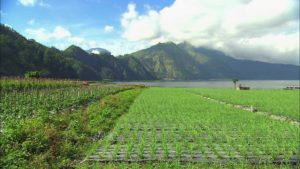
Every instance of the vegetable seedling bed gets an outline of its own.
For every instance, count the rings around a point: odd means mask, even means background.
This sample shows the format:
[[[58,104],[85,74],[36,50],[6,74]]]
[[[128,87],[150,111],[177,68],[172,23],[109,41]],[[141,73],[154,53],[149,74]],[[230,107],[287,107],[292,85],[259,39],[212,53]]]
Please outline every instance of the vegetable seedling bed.
[[[130,131],[129,136],[133,135],[133,131],[139,131],[139,136],[142,136],[144,131],[146,131],[145,138],[139,137],[134,141],[135,143],[129,157],[126,158],[127,144],[131,140],[124,140],[124,137],[122,135],[118,136],[116,140],[110,140],[109,148],[105,150],[104,147],[99,148],[97,152],[94,155],[90,156],[89,160],[101,162],[145,162],[166,161],[170,162],[175,161],[186,162],[225,163],[230,161],[239,162],[245,162],[253,164],[270,163],[282,164],[285,163],[294,164],[299,163],[299,156],[295,155],[291,155],[289,159],[285,159],[284,156],[279,156],[275,158],[270,155],[264,154],[258,154],[259,156],[252,155],[244,156],[234,147],[228,144],[220,142],[230,151],[230,156],[218,143],[211,146],[205,143],[199,148],[193,148],[192,151],[194,151],[192,155],[189,152],[188,147],[183,146],[179,157],[176,153],[175,141],[167,141],[167,147],[164,147],[162,138],[158,137],[155,143],[155,154],[151,156],[151,139],[153,135],[152,128],[141,129],[131,128]],[[142,138],[145,140],[145,144],[143,147],[143,151],[142,156],[139,156],[139,149],[138,145]],[[161,131],[167,131],[162,128],[157,128],[154,130],[157,136],[161,136]],[[180,142],[184,141],[184,138],[180,138],[180,134],[175,134]],[[192,140],[186,140],[190,144],[197,144],[197,142]],[[118,145],[120,145],[119,149],[115,156],[113,155]],[[207,138],[203,136],[202,139],[200,136],[198,140],[204,140]],[[177,131],[180,129],[176,130],[172,129],[172,131]],[[168,154],[166,155],[165,151],[168,151]],[[249,152],[249,154],[255,154],[250,152]],[[249,147],[252,148],[251,144]]]
[[[290,125],[290,124],[253,113],[245,113],[245,111],[227,105],[216,103],[189,92],[187,92],[183,89],[163,89],[156,88],[146,90],[137,98],[127,114],[126,114],[119,119],[110,135],[104,138],[100,148],[94,155],[90,157],[90,161],[109,162],[139,162],[172,161],[208,163],[282,163],[296,164],[299,160],[299,126]]]

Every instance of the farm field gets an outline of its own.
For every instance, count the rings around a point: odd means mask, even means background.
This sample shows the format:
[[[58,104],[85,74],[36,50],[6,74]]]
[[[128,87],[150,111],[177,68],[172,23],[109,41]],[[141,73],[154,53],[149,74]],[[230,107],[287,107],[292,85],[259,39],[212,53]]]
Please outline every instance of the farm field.
[[[247,106],[253,106],[260,111],[269,112],[276,115],[287,117],[296,121],[300,121],[300,116],[299,112],[300,104],[299,106],[300,95],[299,90],[250,90],[240,91],[229,89],[214,89],[202,88],[200,89],[188,89],[190,92],[199,94],[203,96],[209,97],[215,99],[233,104],[237,104]]]
[[[13,118],[16,120],[28,117],[36,116],[43,112],[50,113],[54,114],[67,108],[75,109],[79,106],[83,105],[101,98],[102,97],[109,94],[113,94],[118,92],[132,88],[133,87],[128,86],[108,85],[96,85],[94,86],[82,86],[59,88],[30,89],[19,91],[2,91],[0,97],[1,101],[0,103],[1,115],[1,119]]]
[[[142,91],[141,86],[127,85],[103,84],[91,85],[82,85],[77,81],[62,80],[14,79],[1,79],[0,112],[0,168],[28,168],[25,166],[33,166],[33,168],[73,168],[78,164],[77,160],[83,157],[96,142],[97,138],[109,132],[114,123],[117,118],[126,112],[133,101],[139,94]]]
[[[112,132],[100,142],[101,144],[95,153],[88,160],[99,162],[141,162],[189,162],[221,164],[233,163],[240,164],[266,164],[281,163],[294,164],[299,162],[299,126],[290,125],[289,123],[274,120],[267,117],[251,113],[208,101],[200,96],[185,89],[165,88],[151,88],[146,90],[138,97],[130,108],[128,113],[121,117],[117,122]]]
[[[56,89],[60,88],[79,87],[80,85],[80,81],[68,80],[60,80],[48,79],[42,78],[44,79],[26,78],[2,78],[0,79],[1,81],[0,90],[4,92],[5,91],[21,91],[33,89],[35,90],[44,89]]]
[[[29,165],[38,168],[225,168],[251,168],[255,165],[259,165],[293,167],[299,164],[299,125],[292,125],[288,122],[275,120],[271,118],[213,102],[201,97],[216,92],[226,94],[228,89],[201,89],[173,88],[147,88],[137,85],[118,85],[111,83],[99,83],[91,85],[81,85],[80,81],[41,79],[5,79],[1,81],[0,112],[1,123],[0,128],[0,166],[7,168],[25,168]],[[296,100],[295,91],[271,91],[265,90],[248,92],[249,97],[255,97],[260,92],[269,93],[276,98],[284,96]],[[297,104],[290,104],[289,110],[296,110]],[[270,100],[265,100],[261,96],[260,101],[268,104]],[[287,106],[280,110],[285,113]]]

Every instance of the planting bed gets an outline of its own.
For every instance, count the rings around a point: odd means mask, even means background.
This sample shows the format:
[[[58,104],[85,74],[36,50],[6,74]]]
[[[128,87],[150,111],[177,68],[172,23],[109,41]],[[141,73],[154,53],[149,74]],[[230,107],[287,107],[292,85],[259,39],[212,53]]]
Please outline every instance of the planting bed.
[[[188,91],[221,101],[232,104],[237,105],[241,105],[249,107],[252,106],[258,109],[259,111],[268,112],[274,115],[285,117],[300,122],[299,110],[300,106],[299,103],[300,95],[299,90],[244,90],[246,91],[240,90],[241,91],[230,89],[215,89],[195,88],[186,90]]]
[[[152,88],[145,91],[137,98],[127,114],[120,118],[112,132],[101,141],[101,145],[97,151],[89,158],[91,161],[108,162],[131,162],[164,161],[198,162],[213,163],[285,163],[294,164],[299,163],[299,126],[293,126],[286,122],[273,120],[267,117],[249,113],[230,107],[208,101],[200,96],[181,89]]]

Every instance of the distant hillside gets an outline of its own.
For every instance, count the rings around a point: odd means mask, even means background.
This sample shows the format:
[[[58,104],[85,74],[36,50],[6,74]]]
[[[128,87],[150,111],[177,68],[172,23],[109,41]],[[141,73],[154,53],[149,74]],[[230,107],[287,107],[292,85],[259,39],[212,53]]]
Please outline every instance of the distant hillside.
[[[160,43],[147,49],[141,50],[131,54],[131,56],[137,59],[143,64],[147,71],[148,71],[158,79],[195,79],[199,77],[198,72],[197,65],[187,53],[187,52],[178,47],[175,43],[170,42],[168,43]]]
[[[197,48],[188,43],[182,43],[177,45],[171,42],[166,43],[160,43],[149,48],[138,51],[131,54],[130,55],[140,61],[148,71],[158,79],[194,80],[201,79],[226,79],[236,77],[242,79],[279,79],[283,80],[294,79],[299,79],[299,66],[279,64],[274,64],[256,61],[242,60],[235,59],[219,51],[201,47]]]
[[[26,71],[40,71],[44,77],[61,78],[71,78],[85,80],[102,80],[106,79],[113,80],[187,80],[210,79],[227,79],[231,78],[248,79],[275,79],[280,80],[299,79],[299,66],[267,63],[263,62],[235,59],[219,51],[201,47],[197,48],[188,43],[182,43],[177,45],[172,42],[164,43],[160,43],[149,48],[145,49],[123,56],[115,57],[104,49],[98,48],[85,51],[79,47],[72,45],[63,51],[53,48],[46,47],[32,40],[28,40],[14,30],[3,25],[0,25],[0,76],[23,76]]]
[[[76,46],[73,45],[69,47],[63,52],[66,57],[74,59],[78,61],[92,69],[93,71],[98,73],[99,77],[101,77],[101,79],[122,80],[151,80],[154,78],[153,77],[143,71],[145,70],[139,67],[143,67],[139,62],[131,63],[135,61],[127,61],[129,60],[124,58],[120,59],[115,57],[109,53],[105,52],[104,52],[100,54],[92,54],[94,53],[88,54],[87,52]]]
[[[0,76],[22,76],[27,71],[33,71],[38,70],[42,72],[44,76],[48,77],[65,78],[78,78],[77,70],[73,67],[74,63],[65,59],[60,51],[55,48],[49,48],[42,45],[38,43],[33,40],[28,40],[13,30],[3,25],[0,25]]]
[[[110,52],[102,52],[99,54],[88,53],[79,47],[72,45],[65,50],[61,51],[55,48],[49,48],[38,43],[33,40],[28,40],[24,37],[12,29],[1,24],[0,29],[0,53],[1,51],[0,60],[0,76],[23,76],[28,71],[37,71],[41,72],[43,77],[60,78],[68,78],[86,80],[101,80],[105,79],[114,80],[153,80],[153,78],[136,59],[126,58],[119,59],[111,55]]]
[[[101,80],[101,78],[99,74],[95,68],[97,66],[93,60],[88,59],[89,55],[83,50],[80,48],[76,46],[72,45],[64,51],[62,53],[65,59],[66,58],[67,60],[71,60],[76,63],[77,71],[79,78],[79,79],[90,80]]]
[[[280,80],[299,79],[299,66],[282,64],[275,64],[257,61],[241,60],[225,55],[223,52],[211,49],[204,48],[202,47],[196,48],[191,45],[187,43],[182,43],[178,45],[183,49],[187,51],[190,55],[194,57],[196,62],[198,62],[200,71],[204,71],[208,75],[204,78],[225,78],[238,77],[242,79],[254,79],[261,80],[265,79],[272,80],[272,79],[276,80]],[[190,53],[195,53],[194,56]],[[199,63],[199,57],[201,61]]]

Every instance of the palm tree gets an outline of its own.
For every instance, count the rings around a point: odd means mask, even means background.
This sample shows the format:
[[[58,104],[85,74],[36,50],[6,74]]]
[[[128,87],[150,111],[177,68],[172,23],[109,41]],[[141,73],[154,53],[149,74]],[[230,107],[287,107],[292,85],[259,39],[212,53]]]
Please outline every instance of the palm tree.
[[[237,85],[236,87],[236,83],[240,80],[237,78],[233,78],[232,81],[234,84],[234,89],[236,89]]]

